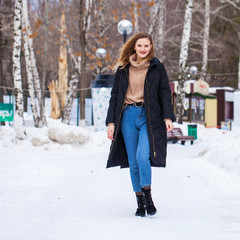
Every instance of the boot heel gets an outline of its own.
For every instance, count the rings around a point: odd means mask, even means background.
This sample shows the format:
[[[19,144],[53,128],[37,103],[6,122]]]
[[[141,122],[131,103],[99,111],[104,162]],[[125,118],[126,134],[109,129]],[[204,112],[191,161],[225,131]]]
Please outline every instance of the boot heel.
[[[157,212],[157,210],[155,206],[154,205],[151,194],[151,189],[146,189],[148,190],[142,189],[144,202],[146,209],[148,215],[155,215]]]

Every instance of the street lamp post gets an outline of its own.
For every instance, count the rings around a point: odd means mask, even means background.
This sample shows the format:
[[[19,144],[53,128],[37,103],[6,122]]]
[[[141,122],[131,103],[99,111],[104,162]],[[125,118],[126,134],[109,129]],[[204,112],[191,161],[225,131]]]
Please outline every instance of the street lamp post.
[[[106,58],[106,53],[107,53],[105,49],[103,48],[98,48],[96,51],[96,56],[97,58],[101,58],[101,63],[103,59],[105,56]],[[102,71],[102,68],[100,68],[100,75]]]
[[[125,20],[121,20],[118,24],[118,32],[123,35],[124,40],[124,44],[126,41],[127,35],[131,33],[133,29],[133,27],[132,23],[128,20],[124,19]]]

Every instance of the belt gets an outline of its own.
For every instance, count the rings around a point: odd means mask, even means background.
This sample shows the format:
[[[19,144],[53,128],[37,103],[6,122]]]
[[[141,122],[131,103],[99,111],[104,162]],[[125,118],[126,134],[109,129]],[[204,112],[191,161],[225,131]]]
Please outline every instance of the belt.
[[[144,106],[144,102],[138,102],[131,104],[126,104],[129,106],[142,107]]]

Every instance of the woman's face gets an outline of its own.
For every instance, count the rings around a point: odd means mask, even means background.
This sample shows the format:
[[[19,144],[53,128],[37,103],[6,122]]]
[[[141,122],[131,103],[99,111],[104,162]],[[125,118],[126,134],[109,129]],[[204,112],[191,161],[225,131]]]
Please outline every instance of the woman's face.
[[[141,38],[136,41],[134,49],[135,49],[137,56],[137,60],[140,60],[146,57],[147,57],[151,50],[152,46],[152,44],[151,44],[149,39],[147,38]]]

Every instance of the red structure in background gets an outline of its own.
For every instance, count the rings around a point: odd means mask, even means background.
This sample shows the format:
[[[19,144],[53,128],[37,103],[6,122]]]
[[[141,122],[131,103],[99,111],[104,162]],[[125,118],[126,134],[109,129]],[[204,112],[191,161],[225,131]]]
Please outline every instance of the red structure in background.
[[[226,89],[222,88],[224,89],[217,89],[215,94],[213,94],[217,97],[218,105],[218,110],[217,123],[219,127],[221,125],[221,121],[233,121],[234,117],[233,111],[234,107],[234,90]]]

